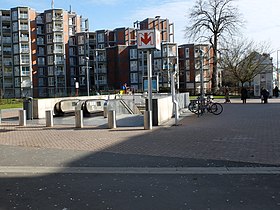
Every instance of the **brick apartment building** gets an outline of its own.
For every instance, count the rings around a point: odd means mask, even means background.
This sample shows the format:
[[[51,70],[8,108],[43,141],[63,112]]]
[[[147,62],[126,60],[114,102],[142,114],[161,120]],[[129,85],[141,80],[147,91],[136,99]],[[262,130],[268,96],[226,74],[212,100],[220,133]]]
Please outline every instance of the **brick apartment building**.
[[[158,80],[159,90],[168,90],[170,86],[171,71],[180,68],[179,86],[180,90],[196,93],[200,87],[197,62],[197,56],[196,49],[201,46],[187,45],[178,46],[174,41],[174,25],[167,19],[162,19],[158,16],[154,18],[148,18],[142,21],[135,21],[133,28],[122,27],[111,30],[103,30],[89,31],[88,20],[73,12],[60,9],[50,9],[40,13],[28,7],[16,7],[9,10],[0,10],[0,35],[1,39],[0,46],[0,96],[6,98],[32,97],[51,97],[92,94],[96,91],[117,91],[124,82],[135,91],[143,91],[143,79],[147,74],[147,52],[137,49],[136,40],[137,30],[154,29],[160,30],[161,38],[161,51],[153,51],[152,58],[153,77]],[[203,70],[205,78],[204,88],[208,89],[210,85],[210,78],[211,66],[205,57]],[[205,54],[209,54],[209,46],[202,46]]]

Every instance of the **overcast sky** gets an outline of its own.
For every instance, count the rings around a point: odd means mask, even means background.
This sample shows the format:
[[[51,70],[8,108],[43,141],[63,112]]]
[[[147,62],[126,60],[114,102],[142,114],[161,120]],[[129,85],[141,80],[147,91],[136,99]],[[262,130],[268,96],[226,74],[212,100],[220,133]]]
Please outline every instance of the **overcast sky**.
[[[89,18],[90,26],[90,31],[101,29],[112,29],[120,27],[133,27],[133,23],[137,20],[143,20],[149,17],[161,16],[161,18],[168,18],[175,26],[175,41],[179,44],[184,44],[188,42],[184,35],[184,29],[188,22],[188,15],[196,0],[126,0],[83,0],[79,1],[75,0],[54,0],[55,8],[61,8],[69,11],[71,6],[72,10],[85,17]],[[280,14],[279,16],[280,0],[237,0],[236,3],[246,22],[245,27],[241,32],[242,35],[257,42],[268,42],[273,52],[274,62],[276,62],[277,50],[280,61],[280,42],[278,41],[280,36]],[[1,0],[1,9],[9,9],[18,6],[28,6],[40,12],[51,8],[52,0]]]

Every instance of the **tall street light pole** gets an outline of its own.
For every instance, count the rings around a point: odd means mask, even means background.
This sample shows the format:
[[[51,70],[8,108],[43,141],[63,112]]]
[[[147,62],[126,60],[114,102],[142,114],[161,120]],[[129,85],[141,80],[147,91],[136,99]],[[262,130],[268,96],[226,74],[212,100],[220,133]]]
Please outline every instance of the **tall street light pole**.
[[[279,63],[278,65],[279,62],[278,57],[278,53],[280,50],[277,50],[277,59],[276,68],[276,72],[277,76],[276,74],[277,78],[277,84],[278,82],[277,86],[279,86],[279,78],[280,80],[279,75],[279,65],[278,67]]]
[[[87,96],[91,95],[90,94],[89,87],[89,57],[87,57],[85,58],[86,62],[86,72],[87,86]]]

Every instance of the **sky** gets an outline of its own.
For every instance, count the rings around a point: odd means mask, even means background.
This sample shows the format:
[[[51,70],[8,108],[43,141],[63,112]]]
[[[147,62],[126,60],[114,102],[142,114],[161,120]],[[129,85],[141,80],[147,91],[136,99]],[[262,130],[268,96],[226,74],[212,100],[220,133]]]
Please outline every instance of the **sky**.
[[[185,36],[184,30],[188,23],[188,15],[197,0],[111,0],[54,0],[54,7],[66,10],[71,10],[84,17],[89,19],[90,32],[101,29],[108,29],[112,30],[119,27],[133,27],[133,22],[143,20],[147,18],[154,18],[155,16],[159,16],[164,19],[167,18],[175,25],[175,42],[179,45],[189,43],[189,41]],[[280,0],[236,0],[235,3],[243,17],[245,21],[244,27],[241,30],[239,35],[259,43],[264,42],[269,44],[274,63],[276,63],[277,55],[279,60],[278,64],[280,65],[280,16],[278,11],[280,7]],[[52,0],[0,0],[1,4],[1,9],[8,9],[19,6],[28,6],[40,12],[51,8]]]

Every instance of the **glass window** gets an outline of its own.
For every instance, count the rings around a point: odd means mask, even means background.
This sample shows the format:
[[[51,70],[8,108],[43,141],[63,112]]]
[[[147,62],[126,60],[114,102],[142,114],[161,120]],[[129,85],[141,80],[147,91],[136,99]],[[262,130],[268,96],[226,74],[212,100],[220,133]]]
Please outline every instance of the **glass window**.
[[[28,67],[22,67],[22,76],[29,76],[30,74],[30,68]]]
[[[189,58],[189,48],[185,48],[185,58]]]
[[[137,49],[130,49],[130,59],[137,59]]]
[[[21,63],[28,64],[29,64],[29,55],[21,55]]]
[[[48,86],[54,86],[54,77],[49,77],[48,80]]]
[[[104,34],[103,33],[99,33],[98,36],[98,42],[104,42]]]
[[[136,73],[131,73],[130,75],[130,79],[131,83],[138,83],[138,74]]]
[[[130,61],[130,71],[137,71],[137,61]]]

